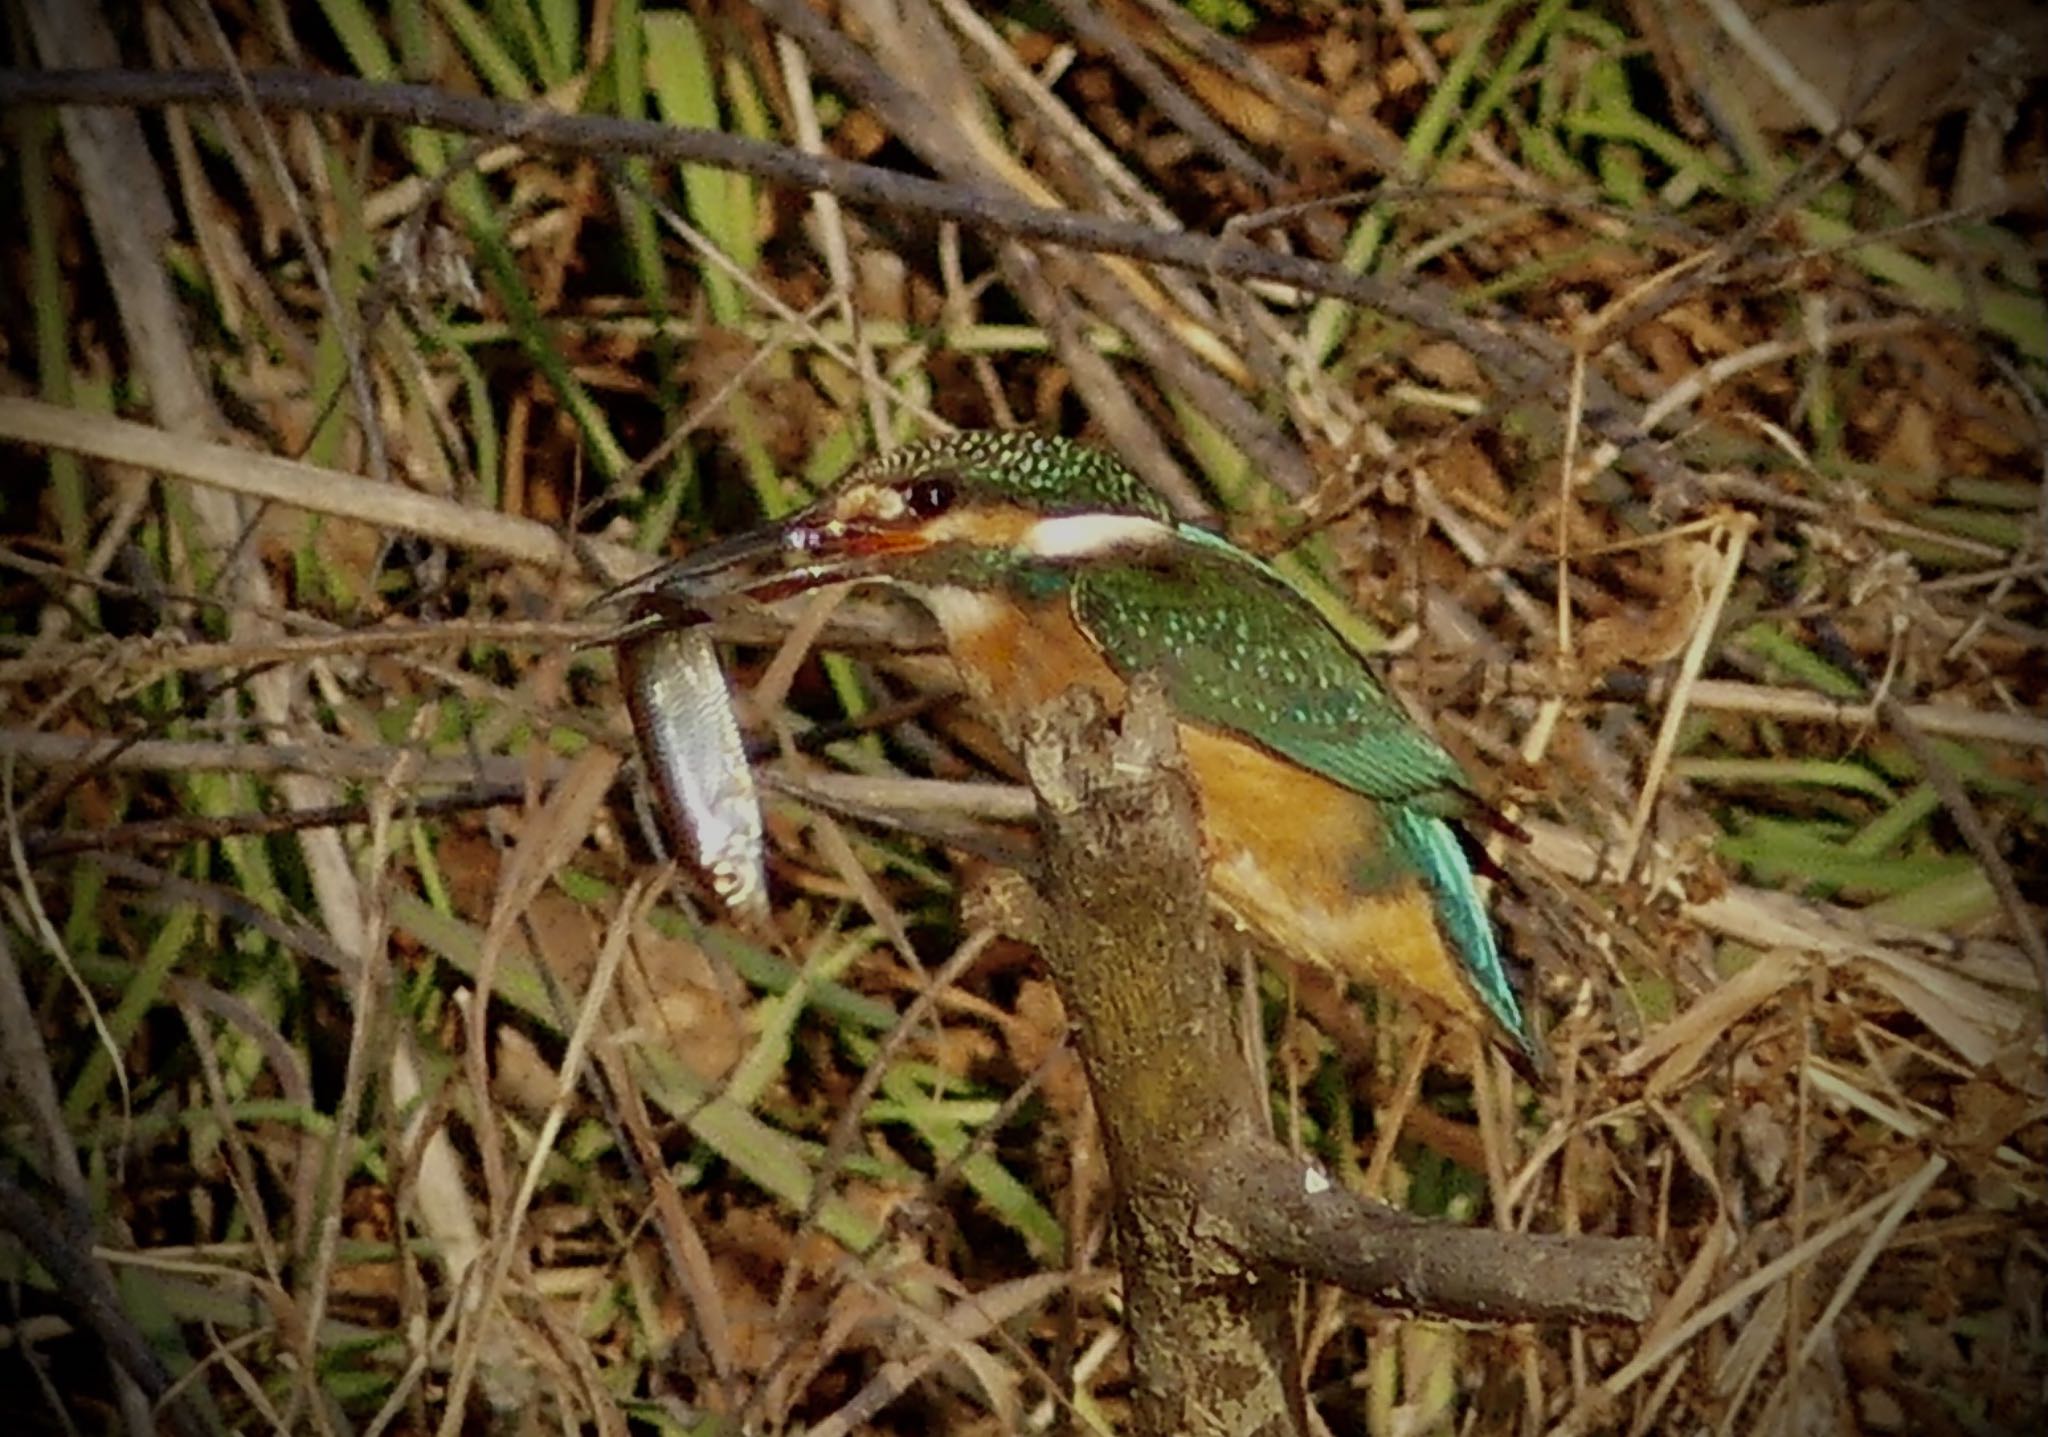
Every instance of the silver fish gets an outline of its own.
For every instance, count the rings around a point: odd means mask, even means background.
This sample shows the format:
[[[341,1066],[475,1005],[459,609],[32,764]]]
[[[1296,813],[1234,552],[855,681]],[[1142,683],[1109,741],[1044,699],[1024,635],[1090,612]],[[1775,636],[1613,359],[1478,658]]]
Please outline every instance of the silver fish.
[[[634,635],[619,647],[622,681],[647,769],[653,779],[674,842],[695,860],[727,907],[758,923],[768,916],[764,825],[753,775],[741,739],[731,693],[708,632],[700,626],[663,627]]]

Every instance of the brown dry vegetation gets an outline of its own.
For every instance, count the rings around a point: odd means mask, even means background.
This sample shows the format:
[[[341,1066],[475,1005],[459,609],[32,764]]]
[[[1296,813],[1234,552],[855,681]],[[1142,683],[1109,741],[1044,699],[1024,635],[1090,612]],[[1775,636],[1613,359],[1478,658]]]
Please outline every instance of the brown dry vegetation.
[[[951,426],[1037,425],[1105,443],[1392,639],[1394,679],[1530,831],[1497,906],[1561,1071],[1554,1091],[1468,1081],[1455,1046],[1389,1005],[1311,1023],[1276,977],[1255,980],[1281,1131],[1351,1184],[1418,1211],[1519,1229],[1655,1236],[1670,1258],[1668,1297],[1642,1329],[1454,1329],[1309,1291],[1299,1307],[1311,1398],[1333,1432],[2023,1431],[2048,1408],[2042,951],[2048,752],[2048,325],[2042,291],[2048,40],[2028,6],[1968,5],[1663,3],[1212,7],[1247,29],[1205,31],[1176,7],[718,0],[661,14],[625,4],[138,6],[98,51],[89,21],[32,1],[7,33],[13,66],[291,67],[734,132],[1229,241],[1192,271],[1004,241],[907,205],[843,204],[718,170],[409,131],[334,105],[145,107],[93,128],[26,106],[7,112],[0,436],[7,449],[4,978],[5,1391],[34,1425],[147,1423],[102,1354],[179,1382],[165,1421],[340,1433],[497,1426],[840,1432],[1116,1431],[1126,1388],[1101,1160],[1058,1000],[1026,947],[991,936],[986,859],[892,825],[1015,815],[1014,771],[955,703],[908,616],[876,603],[842,609],[820,658],[814,626],[732,633],[731,666],[770,773],[774,932],[742,933],[655,856],[610,656],[579,609],[609,572],[787,507],[874,446]],[[1243,248],[1361,266],[1411,305],[1398,319],[1225,269]]]

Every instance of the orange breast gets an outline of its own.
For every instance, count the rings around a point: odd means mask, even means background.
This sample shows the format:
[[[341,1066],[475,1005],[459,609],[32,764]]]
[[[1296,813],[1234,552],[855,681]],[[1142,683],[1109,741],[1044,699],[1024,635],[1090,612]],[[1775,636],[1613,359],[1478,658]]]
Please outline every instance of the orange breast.
[[[1387,990],[1421,999],[1442,1013],[1485,1027],[1490,1021],[1463,979],[1460,962],[1442,932],[1429,893],[1405,866],[1389,863],[1376,803],[1229,733],[1183,725],[1178,730],[1200,796],[1212,895],[1230,916],[1291,956]],[[1017,744],[1016,720],[1077,684],[1097,690],[1114,712],[1121,709],[1128,687],[1075,625],[1063,602],[1049,604],[1025,621],[1017,608],[980,601],[975,609],[962,597],[952,610],[933,604],[967,687],[985,704],[1007,743]]]
[[[1022,737],[1016,726],[1024,714],[1078,685],[1094,689],[1113,711],[1121,711],[1127,687],[1074,622],[1064,598],[1027,610],[978,595],[935,595],[929,602],[946,634],[948,648],[969,691],[989,709],[988,716],[1014,750]]]

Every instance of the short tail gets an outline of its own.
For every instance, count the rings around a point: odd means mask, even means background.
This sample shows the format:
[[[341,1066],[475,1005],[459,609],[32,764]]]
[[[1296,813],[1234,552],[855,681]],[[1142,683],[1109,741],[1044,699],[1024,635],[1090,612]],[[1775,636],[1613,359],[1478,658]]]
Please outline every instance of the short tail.
[[[1440,926],[1461,963],[1475,995],[1519,1050],[1519,1055],[1540,1072],[1546,1065],[1536,1046],[1497,943],[1494,929],[1476,884],[1473,869],[1456,832],[1445,820],[1411,807],[1389,804],[1391,833],[1419,870],[1432,897]]]

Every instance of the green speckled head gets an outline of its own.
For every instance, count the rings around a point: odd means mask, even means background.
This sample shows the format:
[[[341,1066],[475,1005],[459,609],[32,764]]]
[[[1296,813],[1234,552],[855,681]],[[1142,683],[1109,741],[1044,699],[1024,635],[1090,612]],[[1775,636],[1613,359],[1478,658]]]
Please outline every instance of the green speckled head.
[[[1042,600],[1065,591],[1066,570],[1129,542],[1152,540],[1173,533],[1170,508],[1109,453],[1028,431],[960,433],[911,446],[855,466],[831,491],[784,521],[715,543],[613,592],[608,600],[649,604],[687,615],[704,603],[742,595],[767,600],[850,579],[878,579],[913,588],[1011,589]]]
[[[1171,509],[1118,460],[1106,452],[1057,437],[1021,430],[996,432],[968,431],[913,445],[859,465],[846,476],[844,487],[865,484],[899,485],[926,475],[948,474],[970,498],[1010,502],[1047,515],[1087,512],[1123,512],[1171,522]]]

